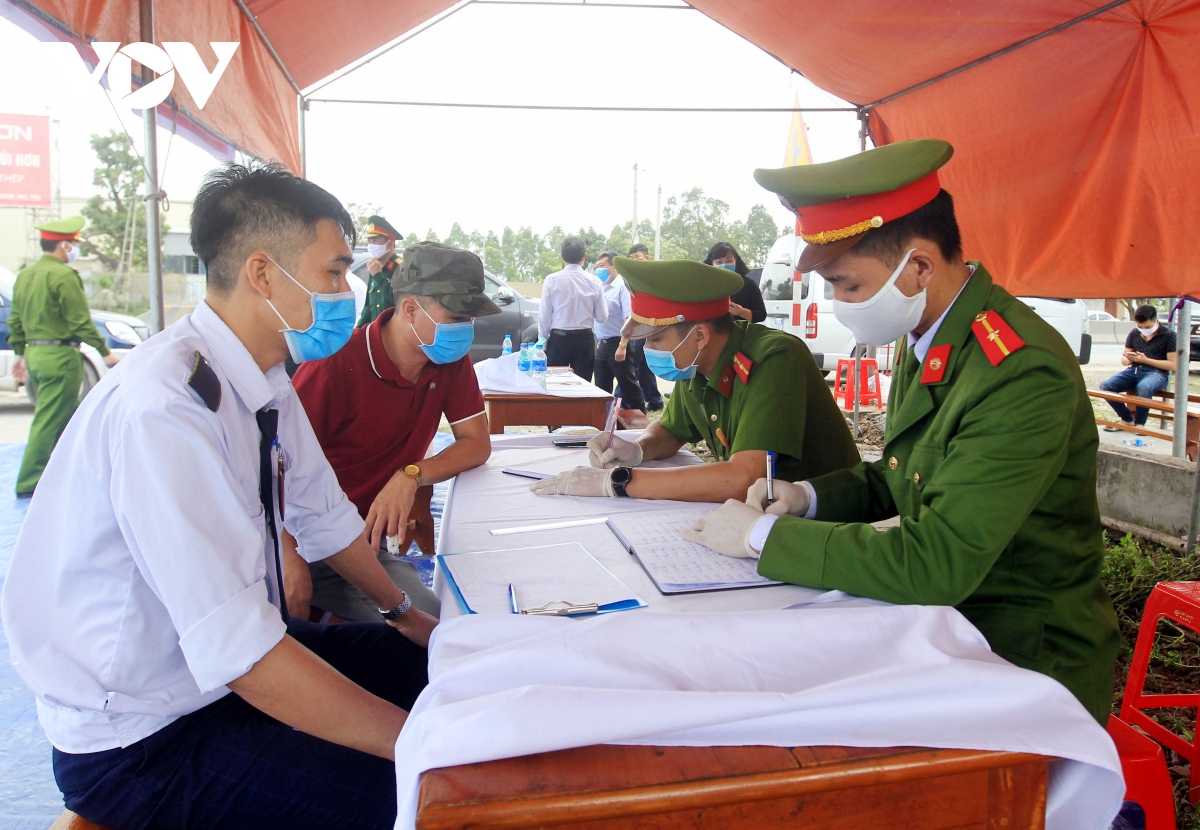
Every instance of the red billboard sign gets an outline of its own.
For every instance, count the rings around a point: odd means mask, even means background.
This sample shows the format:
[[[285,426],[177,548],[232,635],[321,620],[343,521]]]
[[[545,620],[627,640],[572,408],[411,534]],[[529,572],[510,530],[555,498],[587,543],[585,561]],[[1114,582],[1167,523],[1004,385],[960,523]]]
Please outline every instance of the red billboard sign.
[[[0,114],[0,206],[51,207],[50,125],[48,116],[36,116]]]

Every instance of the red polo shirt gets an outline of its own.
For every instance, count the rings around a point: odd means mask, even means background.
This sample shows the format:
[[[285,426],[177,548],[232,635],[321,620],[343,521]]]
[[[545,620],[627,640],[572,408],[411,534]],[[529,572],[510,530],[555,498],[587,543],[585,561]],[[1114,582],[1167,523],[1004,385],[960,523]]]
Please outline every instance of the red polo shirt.
[[[483,400],[469,355],[450,365],[426,364],[414,384],[404,379],[388,357],[382,341],[381,327],[391,319],[395,309],[389,309],[367,326],[355,329],[348,344],[328,359],[301,364],[292,381],[320,443],[344,491],[364,518],[380,490],[399,469],[423,459],[444,414],[452,425],[483,413]]]

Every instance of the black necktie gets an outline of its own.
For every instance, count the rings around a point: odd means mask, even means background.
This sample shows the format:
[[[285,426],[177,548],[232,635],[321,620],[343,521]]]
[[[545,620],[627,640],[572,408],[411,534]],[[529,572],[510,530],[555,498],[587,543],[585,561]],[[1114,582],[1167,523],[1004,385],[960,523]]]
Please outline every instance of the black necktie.
[[[272,458],[272,449],[277,438],[278,422],[278,409],[262,409],[255,414],[261,436],[260,443],[260,500],[265,512],[268,529],[273,543],[277,584],[281,614],[285,624],[288,620],[288,614],[284,592],[284,585],[281,562],[280,543],[275,521]]]

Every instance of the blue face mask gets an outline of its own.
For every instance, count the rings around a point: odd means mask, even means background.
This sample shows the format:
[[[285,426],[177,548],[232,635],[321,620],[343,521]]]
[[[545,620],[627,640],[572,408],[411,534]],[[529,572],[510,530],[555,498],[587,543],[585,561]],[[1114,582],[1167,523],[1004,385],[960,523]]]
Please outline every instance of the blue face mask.
[[[692,364],[682,369],[678,368],[674,359],[674,351],[686,342],[695,329],[694,325],[673,350],[661,350],[645,347],[644,352],[648,367],[658,377],[668,381],[677,382],[693,379],[697,372],[696,362],[699,356],[699,351]]]
[[[723,263],[723,264],[714,266],[723,269],[732,271],[736,271],[736,263]]]
[[[596,277],[603,282],[607,281],[609,274],[608,268],[598,268],[595,273]]]
[[[310,296],[313,320],[306,330],[297,330],[291,327],[270,301],[266,301],[285,327],[282,331],[292,359],[297,363],[326,358],[340,350],[350,339],[356,318],[354,296],[352,291],[333,293],[317,293],[308,290],[272,259],[272,263],[286,276]]]
[[[436,325],[432,344],[425,344],[414,327],[410,324],[423,352],[432,363],[439,364],[450,364],[460,360],[469,353],[474,337],[473,320],[456,323],[438,323],[418,304],[418,308]]]

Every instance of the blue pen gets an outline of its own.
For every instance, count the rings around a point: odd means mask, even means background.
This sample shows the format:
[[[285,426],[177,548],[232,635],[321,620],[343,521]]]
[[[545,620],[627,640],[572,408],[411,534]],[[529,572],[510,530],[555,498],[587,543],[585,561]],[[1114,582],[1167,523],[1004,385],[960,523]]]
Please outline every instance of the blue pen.
[[[511,612],[514,614],[519,614],[517,600],[514,585],[510,583],[509,588]]]

